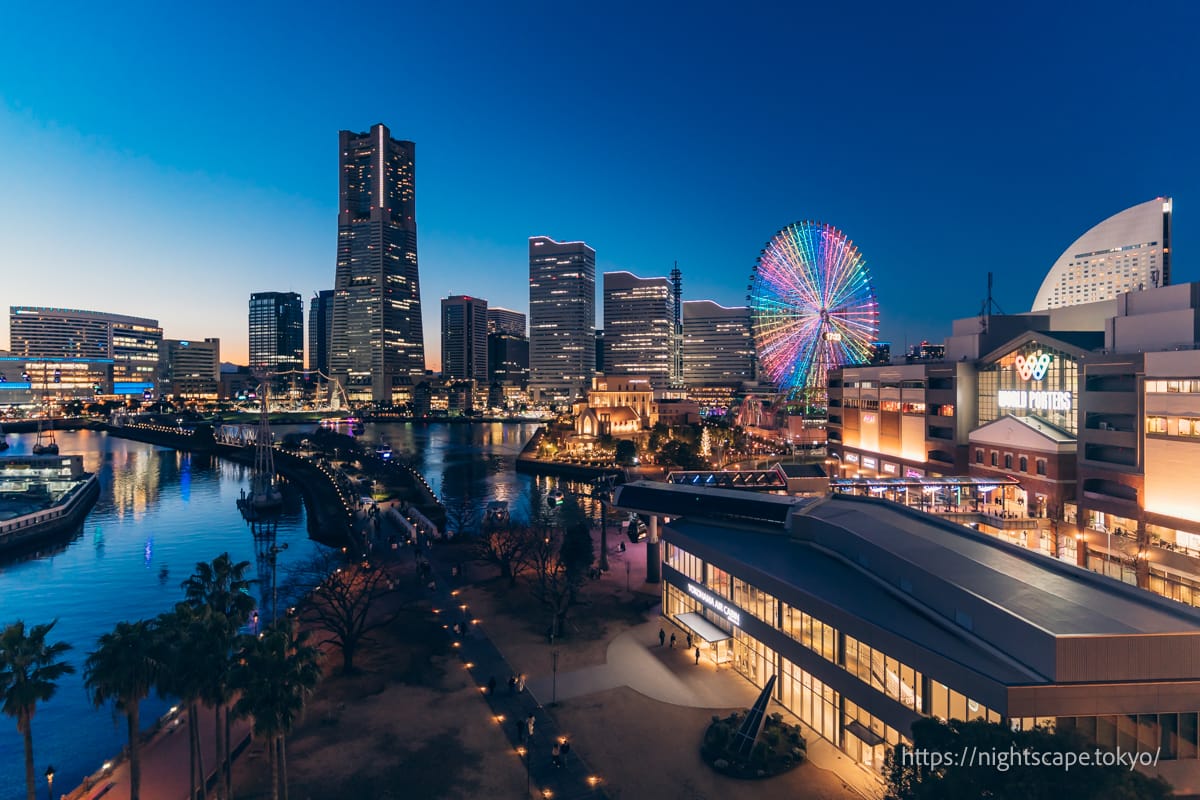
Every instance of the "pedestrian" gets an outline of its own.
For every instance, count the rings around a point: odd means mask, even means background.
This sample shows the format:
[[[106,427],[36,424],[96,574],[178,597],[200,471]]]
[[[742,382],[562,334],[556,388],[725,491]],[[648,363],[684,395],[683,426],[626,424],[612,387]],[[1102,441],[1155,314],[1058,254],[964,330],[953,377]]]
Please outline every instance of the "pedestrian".
[[[565,740],[561,744],[560,752],[561,760],[563,764],[565,764],[570,751],[570,742]]]
[[[686,634],[687,649],[691,650],[693,647],[693,638],[690,632]]]
[[[508,693],[513,695],[517,683],[517,679],[516,675],[510,675],[510,677],[508,680]]]
[[[557,768],[562,766],[560,745],[556,742],[552,748],[551,752],[553,765]]]
[[[517,684],[517,689],[518,693],[524,693],[526,686],[526,675],[522,673],[519,676]]]
[[[660,644],[660,647],[664,645],[666,636],[664,629],[660,627],[660,630],[658,636]]]
[[[487,693],[490,695],[494,695],[496,686],[496,680],[495,676],[490,676],[487,685]],[[697,661],[698,659],[698,649],[697,651]]]
[[[533,713],[530,713],[526,719],[526,724],[527,734],[530,739],[533,737],[535,726],[535,718]]]
[[[695,657],[695,664],[698,665],[700,658],[700,650],[697,646],[694,651]]]
[[[673,631],[670,637],[670,648],[673,649],[676,643],[676,635]]]

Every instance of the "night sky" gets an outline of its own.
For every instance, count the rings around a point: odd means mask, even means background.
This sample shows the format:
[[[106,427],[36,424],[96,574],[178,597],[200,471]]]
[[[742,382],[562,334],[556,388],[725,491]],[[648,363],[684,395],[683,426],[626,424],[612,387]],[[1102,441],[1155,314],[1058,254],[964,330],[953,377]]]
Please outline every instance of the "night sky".
[[[635,3],[469,3],[360,5],[343,15],[331,4],[70,4],[6,4],[0,29],[0,304],[65,306],[157,317],[171,338],[221,337],[224,360],[245,361],[247,300],[251,291],[297,291],[306,297],[333,284],[337,201],[337,132],[385,122],[396,137],[416,141],[419,250],[429,367],[439,366],[439,298],[451,293],[479,294],[494,304],[527,310],[527,237],[583,239],[597,249],[599,269],[665,276],[677,260],[684,273],[684,298],[743,304],[754,258],[774,232],[797,219],[818,219],[843,229],[866,255],[880,301],[882,336],[895,345],[947,335],[950,320],[979,312],[988,270],[996,272],[996,297],[1006,312],[1027,311],[1047,269],[1071,241],[1102,218],[1161,194],[1175,197],[1174,283],[1197,279],[1200,214],[1196,45],[1200,4],[989,4],[684,4],[647,11]]]

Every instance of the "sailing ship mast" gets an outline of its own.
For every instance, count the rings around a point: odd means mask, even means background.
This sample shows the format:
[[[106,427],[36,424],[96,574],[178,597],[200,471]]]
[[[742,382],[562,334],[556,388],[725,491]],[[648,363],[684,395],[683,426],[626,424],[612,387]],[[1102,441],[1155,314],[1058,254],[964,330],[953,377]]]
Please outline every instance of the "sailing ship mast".
[[[282,495],[275,483],[274,450],[268,416],[269,412],[269,389],[264,386],[260,418],[256,436],[254,469],[252,483],[251,503],[255,509],[260,510],[277,506],[282,502]]]

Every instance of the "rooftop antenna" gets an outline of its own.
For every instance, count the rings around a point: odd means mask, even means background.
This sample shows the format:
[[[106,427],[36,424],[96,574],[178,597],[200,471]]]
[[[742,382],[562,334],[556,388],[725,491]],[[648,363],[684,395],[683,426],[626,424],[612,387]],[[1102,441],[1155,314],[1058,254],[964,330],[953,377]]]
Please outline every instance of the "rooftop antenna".
[[[993,273],[989,271],[987,274],[987,295],[980,312],[980,316],[981,332],[986,334],[988,332],[990,317],[994,311],[1000,315],[1005,315],[1004,311],[994,299],[992,294],[993,286]]]

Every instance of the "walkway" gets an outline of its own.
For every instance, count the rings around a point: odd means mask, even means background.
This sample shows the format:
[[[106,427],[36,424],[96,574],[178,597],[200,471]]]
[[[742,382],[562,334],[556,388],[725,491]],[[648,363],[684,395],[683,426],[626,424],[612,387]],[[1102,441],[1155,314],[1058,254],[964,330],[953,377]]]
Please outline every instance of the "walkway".
[[[511,746],[516,749],[527,747],[525,759],[531,797],[552,797],[558,800],[579,800],[608,797],[602,784],[590,779],[593,774],[580,754],[572,750],[561,767],[554,767],[551,751],[555,743],[560,741],[561,732],[543,704],[549,700],[548,692],[528,686],[524,692],[509,691],[507,681],[516,672],[488,637],[482,625],[473,623],[467,618],[467,634],[459,640],[458,653],[463,662],[474,665],[469,670]],[[433,593],[435,605],[450,626],[465,619],[454,594],[455,586],[446,579],[451,565],[440,562],[435,551],[432,563],[438,586]],[[531,715],[534,721],[534,734],[529,738],[525,733],[525,722]],[[487,687],[491,678],[495,679],[495,692],[487,693]]]

